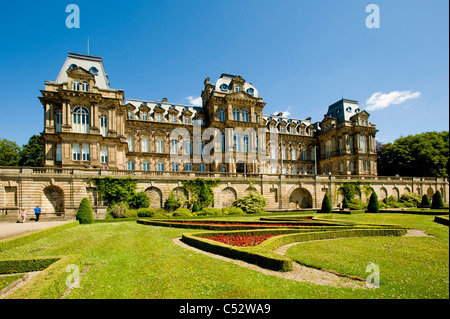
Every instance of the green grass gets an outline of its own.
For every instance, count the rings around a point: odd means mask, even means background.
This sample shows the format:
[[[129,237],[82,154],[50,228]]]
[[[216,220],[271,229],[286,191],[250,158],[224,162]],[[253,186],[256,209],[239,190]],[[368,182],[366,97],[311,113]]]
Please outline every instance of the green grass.
[[[81,282],[81,287],[72,291],[68,298],[193,298],[274,298],[290,299],[314,298],[448,298],[448,278],[449,274],[448,255],[448,227],[433,222],[433,216],[398,214],[359,214],[355,215],[334,215],[338,219],[374,223],[398,224],[402,226],[423,229],[438,237],[434,238],[354,238],[303,243],[291,248],[289,254],[305,263],[366,277],[365,268],[369,262],[379,263],[381,271],[381,288],[374,290],[357,290],[301,283],[262,274],[258,272],[187,250],[172,243],[172,239],[194,230],[168,228],[140,225],[133,221],[117,223],[98,223],[83,225],[56,233],[22,246],[0,253],[0,259],[73,254],[81,254],[86,265],[92,266]],[[258,216],[234,216],[243,220],[257,220]],[[422,284],[427,281],[433,283],[424,288]],[[405,279],[400,275],[406,273]]]
[[[9,275],[0,277],[0,291],[8,286],[14,282],[18,280],[24,276],[23,274],[17,274],[15,275]]]

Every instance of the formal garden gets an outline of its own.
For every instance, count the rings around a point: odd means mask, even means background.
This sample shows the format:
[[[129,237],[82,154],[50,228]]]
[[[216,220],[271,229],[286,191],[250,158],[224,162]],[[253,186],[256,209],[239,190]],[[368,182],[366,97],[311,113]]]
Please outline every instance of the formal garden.
[[[379,201],[376,193],[363,185],[342,185],[340,209],[332,208],[328,193],[324,197],[322,207],[316,211],[300,211],[273,213],[265,211],[266,200],[254,191],[236,201],[233,206],[220,209],[214,208],[213,191],[219,181],[198,179],[182,183],[189,193],[189,198],[172,192],[161,209],[149,208],[149,200],[145,193],[136,191],[136,183],[131,179],[102,178],[95,183],[103,199],[109,203],[107,217],[103,220],[94,220],[89,200],[84,198],[80,204],[76,221],[49,229],[0,241],[0,291],[30,276],[20,288],[0,297],[9,298],[52,298],[85,299],[89,298],[114,299],[159,298],[194,299],[209,298],[226,299],[230,298],[311,299],[338,298],[449,299],[449,246],[448,207],[444,206],[439,191],[431,198],[407,194],[398,200],[391,198]],[[368,278],[373,278],[373,266],[377,268],[376,287],[368,285]],[[79,278],[79,285],[68,285],[68,279]],[[366,191],[367,204],[357,195]],[[303,272],[312,272],[309,278],[302,277]],[[337,278],[326,280],[330,275]]]

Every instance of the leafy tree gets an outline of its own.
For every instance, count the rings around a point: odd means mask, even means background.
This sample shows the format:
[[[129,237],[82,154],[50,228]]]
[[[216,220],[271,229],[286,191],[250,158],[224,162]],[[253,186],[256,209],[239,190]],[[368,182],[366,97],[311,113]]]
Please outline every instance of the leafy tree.
[[[14,142],[10,141],[6,139],[0,139],[0,166],[18,166],[20,155],[20,147]]]
[[[131,196],[129,203],[129,207],[133,209],[148,208],[150,204],[150,200],[147,194],[143,191],[136,193],[135,194]]]
[[[124,178],[116,178],[109,176],[102,178],[93,178],[92,180],[95,185],[98,192],[100,198],[107,201],[108,204],[112,205],[112,204],[124,201],[128,203],[133,197],[136,193],[136,189],[137,181],[130,177]]]
[[[342,203],[342,208],[347,209],[349,208],[348,202],[346,198],[344,196]]]
[[[173,191],[171,191],[168,198],[167,198],[165,202],[164,207],[167,212],[171,212],[177,210],[181,205],[180,201],[177,199]]]
[[[89,198],[83,198],[81,202],[80,203],[76,216],[76,220],[78,220],[80,224],[92,224],[94,221],[93,211],[92,211],[90,203],[88,199]]]
[[[249,194],[243,197],[236,200],[234,204],[234,206],[235,206],[242,209],[245,213],[249,214],[254,213],[261,213],[265,212],[265,208],[267,204],[267,200],[259,193],[255,191],[251,191]]]
[[[20,152],[19,166],[42,167],[44,166],[44,145],[42,137],[39,135],[33,135],[29,140],[27,144],[24,144]]]
[[[192,212],[196,212],[200,211],[200,210],[199,206],[197,202],[194,202],[192,208]]]
[[[419,206],[421,208],[430,208],[431,206],[431,202],[427,194],[425,194],[422,196],[422,200]]]
[[[440,191],[439,190],[433,195],[432,200],[431,208],[434,209],[439,209],[444,207],[444,204],[442,196]]]
[[[191,195],[190,199],[191,203],[193,202],[197,202],[200,211],[201,210],[206,207],[212,206],[214,203],[214,193],[213,188],[214,188],[221,184],[219,179],[211,180],[213,179],[206,179],[198,178],[193,180],[187,180],[182,182],[183,186]]]
[[[429,132],[400,138],[391,143],[385,145],[378,150],[378,175],[383,176],[393,176],[397,174],[404,176],[444,177],[448,177],[449,143],[449,131],[441,132]]]
[[[322,207],[320,211],[320,213],[331,213],[333,211],[330,199],[328,194],[326,193],[322,202]]]
[[[380,210],[379,209],[378,197],[376,193],[374,192],[373,191],[370,197],[367,209],[369,213],[379,213]]]

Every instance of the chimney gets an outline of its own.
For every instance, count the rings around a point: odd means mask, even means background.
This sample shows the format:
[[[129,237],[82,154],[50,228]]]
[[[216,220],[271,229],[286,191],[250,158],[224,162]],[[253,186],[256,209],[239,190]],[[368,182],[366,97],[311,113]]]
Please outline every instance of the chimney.
[[[163,98],[162,101],[163,103],[167,103],[168,99],[167,98]]]

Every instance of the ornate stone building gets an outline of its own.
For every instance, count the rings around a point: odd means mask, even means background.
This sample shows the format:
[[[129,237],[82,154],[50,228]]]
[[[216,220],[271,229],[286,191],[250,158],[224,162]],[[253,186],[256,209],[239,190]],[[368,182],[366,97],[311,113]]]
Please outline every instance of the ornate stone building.
[[[285,118],[282,114],[264,115],[265,103],[256,88],[240,76],[224,74],[213,84],[206,77],[202,94],[202,107],[197,107],[170,103],[165,97],[160,101],[125,100],[124,91],[110,88],[101,58],[70,53],[55,82],[46,82],[40,98],[45,110],[45,125],[43,135],[45,143],[45,166],[50,167],[75,168],[95,168],[106,167],[110,169],[148,171],[188,171],[234,173],[286,174],[294,175],[319,174],[376,176],[375,126],[369,122],[369,113],[360,110],[357,102],[344,99],[330,106],[322,122],[312,123],[311,118],[303,119]],[[185,139],[172,135],[176,128],[189,133],[189,138]],[[200,125],[201,140],[194,140],[195,125]],[[172,159],[174,154],[190,156],[177,160]],[[213,160],[203,162],[203,156],[212,154]],[[259,155],[265,155],[273,161],[260,161]],[[213,128],[217,135],[205,136]],[[212,144],[209,153],[205,154],[208,143]],[[257,156],[249,158],[253,151]]]
[[[341,200],[338,190],[342,182],[357,181],[369,183],[381,199],[391,195],[398,199],[403,193],[412,192],[431,196],[436,190],[440,190],[447,204],[449,199],[449,179],[414,177],[377,177],[375,141],[376,128],[369,120],[369,114],[361,110],[356,101],[343,99],[330,106],[322,121],[314,123],[310,117],[303,119],[286,118],[282,114],[264,115],[265,103],[256,87],[239,76],[223,73],[214,84],[206,77],[201,95],[203,105],[195,106],[174,104],[164,98],[159,101],[145,101],[125,98],[124,90],[111,89],[101,58],[70,53],[55,82],[46,82],[40,98],[43,106],[45,155],[45,168],[8,167],[0,168],[0,210],[12,212],[13,219],[20,208],[31,210],[37,205],[41,205],[44,216],[74,216],[81,199],[88,196],[98,219],[104,216],[105,208],[98,199],[91,178],[110,175],[116,177],[133,176],[137,181],[137,187],[151,196],[151,207],[161,207],[171,191],[189,196],[182,186],[182,181],[195,178],[220,178],[221,184],[215,190],[215,207],[231,206],[236,199],[255,189],[268,200],[269,211],[320,207],[324,194],[328,192],[334,206]]]

